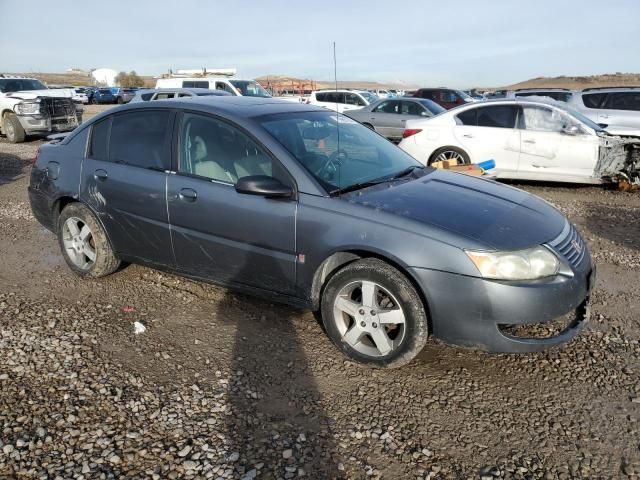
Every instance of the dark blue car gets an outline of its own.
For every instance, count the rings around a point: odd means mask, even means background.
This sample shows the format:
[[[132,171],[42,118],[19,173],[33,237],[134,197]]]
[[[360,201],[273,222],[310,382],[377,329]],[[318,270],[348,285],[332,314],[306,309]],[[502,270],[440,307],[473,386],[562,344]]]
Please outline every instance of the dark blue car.
[[[449,343],[500,352],[529,352],[565,342],[576,336],[588,317],[588,298],[595,274],[587,246],[573,226],[553,206],[525,192],[490,181],[426,167],[371,130],[350,119],[325,109],[273,99],[236,97],[193,97],[125,105],[101,114],[75,130],[61,142],[43,145],[31,174],[29,197],[35,218],[58,236],[62,253],[71,270],[82,277],[95,278],[115,272],[122,262],[133,262],[230,287],[283,302],[320,311],[328,335],[344,353],[362,363],[390,367],[406,364],[420,352],[430,335]]]
[[[90,103],[95,104],[111,104],[116,103],[117,97],[110,88],[99,88],[93,90],[93,93],[90,98]]]

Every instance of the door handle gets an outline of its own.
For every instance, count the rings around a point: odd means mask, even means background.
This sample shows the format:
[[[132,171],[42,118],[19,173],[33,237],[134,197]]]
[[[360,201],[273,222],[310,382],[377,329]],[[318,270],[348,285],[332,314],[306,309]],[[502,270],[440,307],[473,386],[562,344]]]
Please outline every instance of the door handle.
[[[462,136],[465,138],[473,138],[473,135],[471,134],[463,134]]]
[[[609,115],[607,114],[600,114],[600,117],[603,118],[609,118]]]
[[[370,120],[375,120],[375,118],[376,117],[372,116],[371,115]]]
[[[524,142],[523,143],[531,144],[535,144],[536,142],[535,140],[531,139],[526,139],[522,141]]]
[[[177,197],[181,200],[186,202],[190,202],[191,203],[196,201],[197,197],[197,192],[194,190],[190,188],[185,188],[181,189]]]
[[[107,171],[106,171],[102,169],[99,169],[94,172],[94,179],[98,181],[105,181],[108,177]]]

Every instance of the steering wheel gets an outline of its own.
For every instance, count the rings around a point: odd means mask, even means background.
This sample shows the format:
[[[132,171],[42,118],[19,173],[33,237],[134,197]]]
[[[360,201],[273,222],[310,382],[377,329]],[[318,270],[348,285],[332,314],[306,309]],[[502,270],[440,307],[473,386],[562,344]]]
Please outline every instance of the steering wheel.
[[[349,157],[348,153],[342,149],[338,149],[331,154],[323,165],[317,170],[316,175],[320,178],[324,180],[329,181],[333,179],[335,174],[340,169],[340,160],[347,160]]]

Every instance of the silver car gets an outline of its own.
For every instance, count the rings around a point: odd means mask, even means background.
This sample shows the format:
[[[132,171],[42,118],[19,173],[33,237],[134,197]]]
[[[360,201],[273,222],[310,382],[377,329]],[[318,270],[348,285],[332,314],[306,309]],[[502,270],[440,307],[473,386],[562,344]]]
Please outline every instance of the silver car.
[[[606,128],[612,126],[640,128],[640,87],[612,87],[610,88],[590,88],[574,93],[568,103],[572,107],[595,122]]]
[[[381,99],[361,109],[346,111],[344,114],[370,128],[393,141],[397,141],[401,140],[405,129],[406,120],[410,120],[431,117],[446,111],[445,109],[431,100],[419,98],[394,98],[392,99]]]

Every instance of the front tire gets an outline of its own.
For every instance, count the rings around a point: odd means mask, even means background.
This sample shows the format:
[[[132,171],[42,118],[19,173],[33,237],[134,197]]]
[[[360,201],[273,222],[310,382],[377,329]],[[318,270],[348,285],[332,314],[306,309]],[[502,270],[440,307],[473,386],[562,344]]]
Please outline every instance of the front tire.
[[[459,165],[470,164],[470,158],[468,154],[463,150],[457,147],[450,146],[446,146],[439,149],[434,152],[429,159],[428,163],[429,167],[433,162],[439,161],[450,160],[457,160]]]
[[[321,310],[324,327],[332,341],[344,354],[358,362],[376,367],[395,368],[407,364],[422,350],[428,339],[428,325],[426,312],[422,301],[412,284],[401,272],[383,261],[373,258],[367,258],[349,264],[334,275],[327,284],[322,297]]]
[[[57,225],[58,239],[62,254],[70,269],[80,277],[96,278],[108,275],[116,271],[120,264],[120,260],[115,255],[108,240],[106,233],[89,208],[80,203],[73,203],[66,206],[62,211],[58,219]]]
[[[3,129],[6,136],[8,140],[12,143],[20,143],[24,142],[26,137],[26,133],[17,117],[14,113],[7,113],[4,118],[4,124]]]

